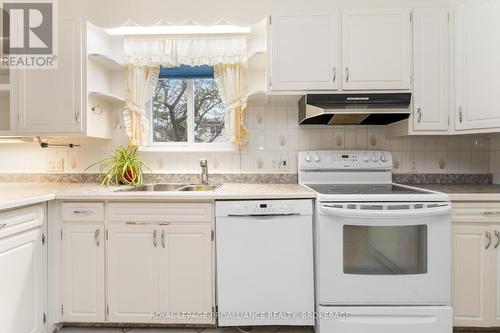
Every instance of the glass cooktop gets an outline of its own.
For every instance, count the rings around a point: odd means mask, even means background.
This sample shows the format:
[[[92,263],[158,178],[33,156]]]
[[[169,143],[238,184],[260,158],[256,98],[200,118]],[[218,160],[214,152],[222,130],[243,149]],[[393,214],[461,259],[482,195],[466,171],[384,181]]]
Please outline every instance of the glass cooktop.
[[[433,194],[426,191],[413,189],[393,184],[309,184],[308,187],[317,192],[321,194],[391,194],[397,195],[400,194]]]

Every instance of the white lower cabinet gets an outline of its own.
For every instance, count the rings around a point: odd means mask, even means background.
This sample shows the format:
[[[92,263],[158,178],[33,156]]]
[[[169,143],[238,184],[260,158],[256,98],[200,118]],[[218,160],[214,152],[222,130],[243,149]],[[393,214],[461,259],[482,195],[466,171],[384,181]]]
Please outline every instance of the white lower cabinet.
[[[180,224],[168,226],[160,230],[161,247],[159,253],[159,284],[160,312],[178,313],[185,312],[208,314],[208,317],[192,318],[184,318],[180,317],[173,320],[180,322],[212,323],[211,316],[213,301],[212,257],[211,234],[211,225],[187,225]]]
[[[59,204],[61,220],[61,259],[60,275],[63,282],[61,287],[62,295],[61,299],[62,321],[66,323],[92,323],[214,324],[213,312],[214,308],[213,203],[134,203],[64,202]]]
[[[108,321],[113,322],[126,322],[147,323],[152,322],[152,312],[159,311],[158,275],[159,268],[158,261],[158,225],[138,225],[112,224],[109,229],[108,242],[108,273],[107,286],[109,310]]]
[[[44,209],[42,205],[12,211],[0,214],[0,333],[40,333],[45,331],[46,307],[46,280],[44,276],[45,248],[45,237],[42,230]]]
[[[63,304],[62,315],[65,322],[105,322],[105,279],[104,224],[82,224],[64,223],[62,227],[62,258]]]
[[[210,324],[214,322],[211,316],[213,301],[213,266],[212,257],[211,224],[192,224],[182,222],[170,225],[152,224],[139,224],[115,223],[110,225],[108,247],[108,278],[107,283],[109,312],[108,321],[119,323],[127,322],[140,323],[187,323]],[[199,314],[195,317],[178,314],[182,312]]]
[[[497,203],[456,203],[454,211],[454,224],[452,228],[453,245],[452,260],[452,301],[454,316],[454,326],[463,327],[500,327],[500,218],[499,209],[495,210],[494,206],[500,207]]]
[[[479,327],[490,326],[490,323],[488,311],[490,307],[489,303],[491,290],[490,286],[493,278],[491,251],[485,249],[486,241],[486,233],[490,230],[490,226],[460,225],[453,225],[453,261],[452,265],[453,289],[452,299],[454,314],[454,326],[468,326]]]

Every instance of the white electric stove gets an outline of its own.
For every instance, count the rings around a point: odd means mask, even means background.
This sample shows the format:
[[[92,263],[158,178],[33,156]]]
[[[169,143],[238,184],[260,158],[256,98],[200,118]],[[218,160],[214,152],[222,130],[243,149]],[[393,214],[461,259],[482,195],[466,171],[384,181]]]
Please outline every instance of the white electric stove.
[[[321,314],[316,324],[316,331],[343,333],[369,332],[373,333],[420,332],[441,333],[452,332],[452,310],[450,306],[450,234],[451,204],[445,194],[392,183],[392,158],[390,152],[376,151],[309,151],[299,153],[299,182],[317,192],[315,232],[316,278],[316,296],[317,310]],[[331,316],[332,313],[347,313],[349,316]]]

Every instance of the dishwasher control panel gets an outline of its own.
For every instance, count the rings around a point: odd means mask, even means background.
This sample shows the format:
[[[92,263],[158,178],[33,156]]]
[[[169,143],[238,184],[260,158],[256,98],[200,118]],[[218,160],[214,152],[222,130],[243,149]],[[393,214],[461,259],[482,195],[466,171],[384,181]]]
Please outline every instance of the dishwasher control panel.
[[[216,216],[246,216],[269,215],[312,215],[312,200],[261,200],[257,201],[218,201],[216,204]]]

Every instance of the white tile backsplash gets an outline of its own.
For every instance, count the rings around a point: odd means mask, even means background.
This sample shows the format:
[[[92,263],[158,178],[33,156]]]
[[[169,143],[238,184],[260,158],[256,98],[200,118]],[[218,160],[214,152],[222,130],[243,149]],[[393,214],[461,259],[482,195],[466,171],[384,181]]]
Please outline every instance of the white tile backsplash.
[[[484,135],[470,136],[428,136],[389,138],[384,126],[369,126],[301,127],[297,125],[297,106],[276,105],[272,106],[258,106],[250,105],[245,116],[249,137],[248,143],[235,152],[149,152],[141,153],[141,157],[149,164],[154,172],[181,173],[199,172],[199,159],[208,158],[210,173],[297,173],[297,155],[299,150],[326,149],[383,149],[392,151],[394,160],[394,173],[500,173],[500,137],[490,138]],[[127,140],[124,129],[119,127],[114,130],[113,140],[77,138],[69,138],[64,141],[80,144],[80,148],[42,149],[36,144],[0,146],[0,158],[3,162],[0,171],[14,173],[48,172],[48,161],[64,157],[65,172],[81,172],[93,163],[111,155],[113,148],[120,144],[126,144]],[[96,166],[89,171],[97,171]]]

